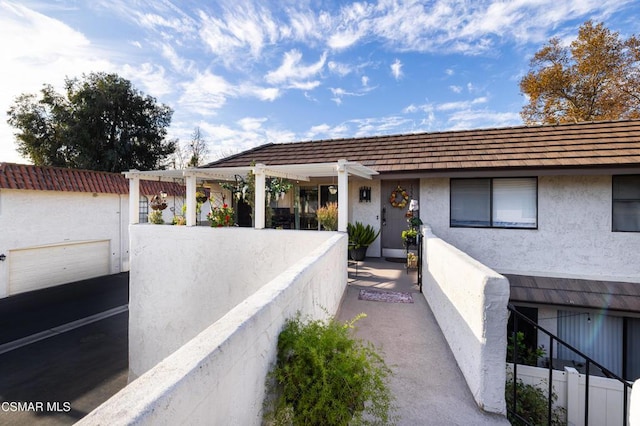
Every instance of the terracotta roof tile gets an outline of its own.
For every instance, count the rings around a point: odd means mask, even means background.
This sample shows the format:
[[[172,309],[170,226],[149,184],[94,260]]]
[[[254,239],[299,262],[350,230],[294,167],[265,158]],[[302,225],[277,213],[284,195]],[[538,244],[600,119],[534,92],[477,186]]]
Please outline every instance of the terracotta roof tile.
[[[275,144],[267,144],[212,163],[208,167],[248,166],[252,161],[267,164],[298,164],[335,161],[342,158],[362,163],[380,172],[409,171],[432,171],[499,168],[511,167],[526,168],[555,167],[578,167],[640,165],[640,119],[615,121],[491,129],[383,136]]]
[[[123,174],[94,171],[52,167],[27,165],[8,163],[0,163],[0,189],[36,190],[47,191],[79,192],[100,193],[129,194],[129,183]],[[180,183],[173,183],[150,181],[144,181],[140,182],[142,194],[150,195],[164,191],[171,195],[181,196],[185,193],[184,186]]]

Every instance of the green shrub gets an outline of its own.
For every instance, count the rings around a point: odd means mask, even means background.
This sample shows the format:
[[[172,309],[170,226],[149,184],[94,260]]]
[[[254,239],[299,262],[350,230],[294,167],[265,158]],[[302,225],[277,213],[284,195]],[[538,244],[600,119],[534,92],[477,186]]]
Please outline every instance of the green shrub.
[[[516,342],[518,351],[517,355],[518,355],[517,363],[526,365],[537,366],[539,358],[543,357],[546,353],[543,347],[531,348],[526,345],[524,341],[526,336],[520,331],[516,333]],[[513,335],[510,333],[508,337],[507,352],[507,356],[506,361],[512,364],[513,360],[514,343]]]
[[[153,210],[149,213],[148,218],[149,222],[153,224],[164,224],[163,216],[161,210]]]
[[[514,425],[526,424],[535,425],[548,425],[548,397],[544,390],[532,385],[524,384],[520,379],[516,383],[516,411],[518,418],[513,412],[513,389],[514,383],[512,377],[506,381],[505,394],[507,405],[507,419]],[[551,425],[566,425],[566,409],[562,407],[556,407],[552,409],[551,418]],[[552,404],[557,401],[557,395],[553,391],[551,399]],[[528,423],[524,423],[520,418],[524,419]]]
[[[356,424],[373,425],[378,424],[387,425],[395,423],[393,399],[387,383],[391,372],[381,357],[370,343],[365,343],[350,336],[353,325],[363,314],[343,324],[331,319],[325,321],[317,320],[303,322],[299,315],[287,321],[278,339],[278,351],[276,364],[268,376],[268,394],[265,403],[265,419],[267,424],[284,425],[339,425]]]
[[[364,226],[361,222],[356,221],[354,224],[348,223],[347,228],[349,243],[354,248],[367,247],[371,245],[376,239],[380,233],[380,230],[376,231],[373,226],[369,225]]]

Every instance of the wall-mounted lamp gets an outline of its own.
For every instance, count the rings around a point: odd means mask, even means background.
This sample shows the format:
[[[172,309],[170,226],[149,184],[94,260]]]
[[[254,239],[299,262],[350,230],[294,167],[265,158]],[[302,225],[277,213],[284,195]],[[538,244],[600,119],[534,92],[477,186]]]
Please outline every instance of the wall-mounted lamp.
[[[3,252],[3,254],[0,254],[0,261],[4,261],[6,260],[6,256]]]
[[[409,206],[409,211],[418,211],[419,209],[419,205],[418,200],[412,199],[411,200]]]
[[[338,190],[334,185],[330,185],[328,188],[328,190],[331,195],[335,195],[336,194]]]
[[[360,187],[359,192],[359,201],[362,202],[371,202],[371,188],[369,187]]]

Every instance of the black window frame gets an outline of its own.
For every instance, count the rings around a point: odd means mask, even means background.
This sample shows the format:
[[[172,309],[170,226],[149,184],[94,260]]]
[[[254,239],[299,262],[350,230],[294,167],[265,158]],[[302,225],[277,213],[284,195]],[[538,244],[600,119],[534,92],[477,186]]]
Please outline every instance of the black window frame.
[[[138,219],[139,223],[148,223],[149,208],[149,204],[148,197],[144,195],[141,195],[139,199],[139,217]]]
[[[538,176],[516,176],[514,177],[488,177],[466,178],[450,178],[450,189],[449,193],[450,197],[449,204],[449,224],[450,228],[469,228],[492,229],[506,229],[529,230],[537,230],[539,221],[539,193]],[[535,225],[530,227],[528,226],[503,226],[494,224],[493,209],[494,197],[494,193],[493,189],[495,180],[500,180],[502,179],[533,179],[535,182]],[[452,206],[453,192],[452,187],[454,181],[460,181],[463,180],[489,180],[489,225],[474,225],[454,224],[452,216]]]
[[[612,175],[611,200],[612,198],[611,209],[611,232],[627,232],[636,233],[640,232],[640,226],[637,230],[632,230],[616,229],[615,216],[616,218],[615,211],[616,203],[636,203],[640,202],[640,198],[616,198],[616,181],[620,179],[631,177],[636,179],[640,179],[640,174],[632,174],[628,175]]]

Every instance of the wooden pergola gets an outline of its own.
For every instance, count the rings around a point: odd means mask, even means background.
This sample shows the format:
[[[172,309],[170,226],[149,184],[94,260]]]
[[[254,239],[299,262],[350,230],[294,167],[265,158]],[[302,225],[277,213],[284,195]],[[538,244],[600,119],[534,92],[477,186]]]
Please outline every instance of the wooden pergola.
[[[328,177],[337,177],[338,189],[338,206],[348,206],[348,179],[350,175],[356,176],[366,179],[372,179],[378,172],[361,164],[342,159],[332,163],[319,163],[280,165],[270,165],[258,164],[246,167],[206,168],[193,168],[182,170],[168,170],[146,171],[131,170],[123,173],[130,182],[129,216],[131,225],[139,222],[139,214],[140,180],[174,182],[179,179],[184,180],[186,187],[186,218],[187,226],[196,226],[196,189],[199,181],[235,181],[237,175],[245,177],[252,172],[255,177],[255,206],[265,206],[266,194],[266,177],[275,177],[298,181],[309,181],[313,178]],[[348,220],[348,208],[338,208],[338,231],[346,232]],[[266,223],[265,210],[261,208],[255,210],[255,229],[263,229]]]

